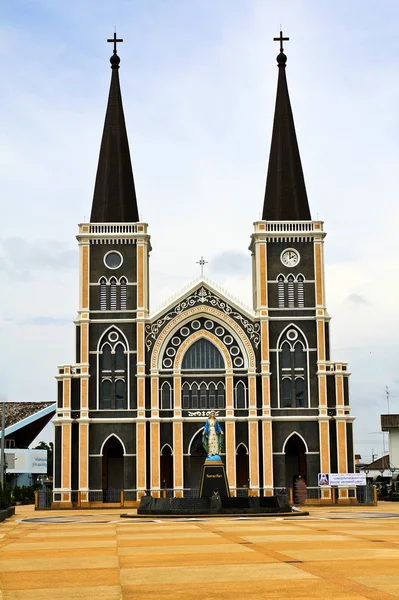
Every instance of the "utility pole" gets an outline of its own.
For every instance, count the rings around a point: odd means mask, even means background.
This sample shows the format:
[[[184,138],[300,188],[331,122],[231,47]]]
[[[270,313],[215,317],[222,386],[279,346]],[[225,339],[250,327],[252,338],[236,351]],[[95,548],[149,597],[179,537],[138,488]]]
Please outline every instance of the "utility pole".
[[[2,401],[2,416],[1,439],[1,450],[0,461],[1,465],[0,470],[0,482],[2,486],[4,486],[5,466],[5,450],[4,452],[5,446],[5,408],[6,404],[3,396]]]
[[[389,399],[390,395],[389,397],[389,390],[388,386],[385,386],[386,397],[387,401],[387,406],[388,414],[390,414],[390,410]]]

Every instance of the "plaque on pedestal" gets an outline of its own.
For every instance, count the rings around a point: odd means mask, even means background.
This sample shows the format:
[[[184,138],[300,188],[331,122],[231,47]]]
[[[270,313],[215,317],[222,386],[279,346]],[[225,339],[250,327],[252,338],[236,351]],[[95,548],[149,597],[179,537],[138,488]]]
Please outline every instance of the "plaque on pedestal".
[[[217,495],[221,498],[225,498],[230,496],[228,482],[224,464],[218,456],[216,460],[214,456],[210,459],[208,458],[203,465],[200,486],[200,497],[211,497]]]

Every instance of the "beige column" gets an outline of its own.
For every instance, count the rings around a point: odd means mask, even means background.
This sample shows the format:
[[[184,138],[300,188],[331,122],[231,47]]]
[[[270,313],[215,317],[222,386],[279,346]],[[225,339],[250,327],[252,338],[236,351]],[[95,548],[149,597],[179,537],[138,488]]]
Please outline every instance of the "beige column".
[[[157,497],[159,497],[160,483],[160,422],[151,422],[150,430],[151,432],[151,489],[153,494]]]
[[[183,477],[183,425],[182,421],[176,421],[176,419],[173,423],[173,455],[174,477],[174,488],[176,497],[182,497],[184,484]]]
[[[231,493],[235,496],[236,482],[236,459],[235,450],[236,446],[235,429],[235,422],[231,421],[226,418],[225,423],[225,434],[226,460],[227,476]]]
[[[80,303],[80,310],[89,310],[89,292],[90,288],[89,283],[90,272],[89,261],[89,241],[84,239],[80,241]]]
[[[79,422],[79,489],[81,492],[81,502],[84,503],[88,502],[89,474],[89,426],[87,422]]]
[[[264,483],[265,495],[273,495],[273,452],[272,429],[272,423],[271,418],[267,419],[264,419],[262,423],[263,431],[263,477]]]
[[[330,473],[330,456],[329,433],[329,419],[326,415],[324,418],[319,418],[319,438],[320,460],[320,472],[326,473]],[[323,488],[321,491],[322,496],[321,497],[322,502],[330,502],[331,495],[331,491],[329,488],[325,489]]]
[[[137,477],[137,481],[138,499],[144,494],[146,487],[146,430],[144,421],[137,421],[136,428],[136,453]]]
[[[258,421],[249,421],[248,425],[249,445],[249,463],[250,483],[253,495],[259,495],[259,456],[258,433]]]
[[[61,429],[62,433],[61,452],[61,463],[62,467],[61,478],[61,488],[64,490],[61,496],[63,505],[70,505],[71,501],[71,493],[70,495],[71,487],[71,421],[62,423]]]

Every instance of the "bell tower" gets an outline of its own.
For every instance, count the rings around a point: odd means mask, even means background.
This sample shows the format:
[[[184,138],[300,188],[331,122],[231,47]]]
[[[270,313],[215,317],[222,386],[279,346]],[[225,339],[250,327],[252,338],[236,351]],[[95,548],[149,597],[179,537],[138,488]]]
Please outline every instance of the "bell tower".
[[[75,325],[76,339],[75,364],[59,366],[58,377],[58,399],[56,421],[54,500],[65,506],[77,501],[75,496],[79,490],[81,504],[95,500],[95,495],[110,489],[145,489],[146,481],[145,465],[142,458],[145,453],[145,391],[144,324],[149,309],[148,260],[151,247],[146,223],[140,223],[119,79],[119,59],[116,43],[123,42],[115,36],[110,41],[115,45],[111,59],[111,81],[97,170],[90,222],[80,224],[77,238],[79,246],[79,306]]]
[[[263,209],[262,220],[255,223],[250,249],[253,261],[253,308],[260,321],[261,337],[262,420],[265,487],[293,487],[295,475],[305,476],[308,485],[317,486],[317,472],[354,472],[352,418],[350,413],[347,363],[331,363],[329,335],[330,319],[326,308],[323,249],[325,234],[322,221],[312,220],[307,195],[286,78],[286,57],[282,42],[289,40],[281,35],[274,40],[280,42],[280,51],[277,57],[278,79],[274,119]],[[339,494],[342,502],[349,501],[348,490],[341,489]]]

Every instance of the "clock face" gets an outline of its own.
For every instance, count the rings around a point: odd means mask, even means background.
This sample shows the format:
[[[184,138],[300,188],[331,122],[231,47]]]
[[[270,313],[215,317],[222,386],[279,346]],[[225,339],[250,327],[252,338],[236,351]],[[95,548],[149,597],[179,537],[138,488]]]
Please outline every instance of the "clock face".
[[[299,263],[300,257],[299,253],[294,249],[287,249],[282,252],[281,257],[281,261],[285,266],[289,267],[293,267],[295,266]]]

